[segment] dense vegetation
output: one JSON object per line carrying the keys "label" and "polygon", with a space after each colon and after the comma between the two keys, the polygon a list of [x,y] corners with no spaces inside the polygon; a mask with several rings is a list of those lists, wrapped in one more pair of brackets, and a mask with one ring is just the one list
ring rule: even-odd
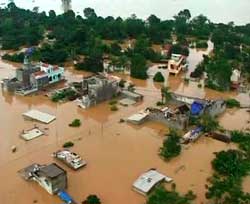
{"label": "dense vegetation", "polygon": [[[171,52],[187,55],[189,54],[188,47],[195,44],[197,48],[203,48],[208,46],[206,41],[210,38],[210,36],[215,48],[213,55],[205,57],[204,61],[200,64],[192,75],[196,77],[202,77],[204,70],[208,75],[207,86],[214,89],[221,90],[226,90],[230,88],[230,77],[233,69],[238,68],[242,70],[246,76],[246,78],[250,78],[250,24],[243,26],[237,26],[232,23],[226,24],[216,24],[211,22],[206,16],[200,15],[192,18],[190,11],[186,9],[181,11],[175,16],[173,20],[163,20],[154,15],[150,15],[146,20],[138,19],[135,14],[126,19],[116,18],[109,16],[105,18],[97,15],[93,9],[89,8],[84,9],[83,16],[77,15],[72,10],[60,15],[56,15],[52,9],[47,16],[45,12],[40,13],[36,10],[31,11],[18,8],[14,3],[9,3],[6,8],[0,10],[0,38],[2,49],[18,49],[22,47],[36,47],[32,57],[33,60],[39,60],[53,64],[59,64],[69,60],[75,60],[77,63],[76,68],[80,70],[85,70],[95,72],[103,71],[103,56],[109,56],[113,62],[120,64],[131,64],[131,76],[136,78],[147,79],[146,69],[147,71],[148,61],[160,61],[163,57],[158,51],[152,48],[152,44],[172,44]],[[18,56],[5,56],[5,59],[20,62],[22,58],[23,52]]]}
{"label": "dense vegetation", "polygon": [[162,156],[165,160],[169,160],[179,155],[181,152],[180,135],[175,130],[171,129],[169,134],[165,135],[167,136],[165,140],[163,141],[163,145],[160,149],[160,156]]}
{"label": "dense vegetation", "polygon": [[188,204],[192,203],[192,199],[193,200],[197,197],[192,193],[194,192],[190,191],[185,195],[183,196],[174,190],[170,191],[166,190],[163,186],[158,186],[150,195],[147,200],[147,204],[184,204]]}
{"label": "dense vegetation", "polygon": [[249,133],[246,133],[235,131],[232,134],[232,141],[239,144],[240,150],[234,150],[222,151],[216,154],[216,158],[212,162],[212,166],[215,171],[214,175],[209,179],[210,183],[208,187],[208,192],[206,193],[206,197],[213,200],[215,204],[230,204],[241,203],[246,204],[250,202],[250,194],[243,192],[242,187],[242,182],[244,177],[250,174],[250,165],[249,161],[250,157],[250,137]]}
{"label": "dense vegetation", "polygon": [[51,99],[53,102],[57,102],[67,100],[71,100],[69,101],[75,100],[78,96],[74,90],[70,89],[65,89],[67,90],[63,90],[59,92],[54,93],[51,98]]}
{"label": "dense vegetation", "polygon": [[201,116],[198,120],[197,124],[202,127],[204,132],[208,132],[206,133],[212,132],[218,129],[219,128],[219,124],[217,120],[215,120],[217,119],[207,114],[205,114]]}

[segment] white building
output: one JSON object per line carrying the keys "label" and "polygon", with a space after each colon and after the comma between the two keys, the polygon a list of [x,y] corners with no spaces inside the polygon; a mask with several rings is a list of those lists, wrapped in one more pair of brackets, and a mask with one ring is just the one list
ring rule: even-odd
{"label": "white building", "polygon": [[133,187],[134,190],[143,195],[147,195],[156,185],[164,181],[168,182],[172,182],[173,179],[166,176],[153,169],[151,169],[143,174],[134,182]]}
{"label": "white building", "polygon": [[168,62],[168,69],[170,74],[174,74],[175,75],[180,74],[178,73],[186,67],[185,61],[185,57],[179,54],[173,54],[172,53],[171,58]]}

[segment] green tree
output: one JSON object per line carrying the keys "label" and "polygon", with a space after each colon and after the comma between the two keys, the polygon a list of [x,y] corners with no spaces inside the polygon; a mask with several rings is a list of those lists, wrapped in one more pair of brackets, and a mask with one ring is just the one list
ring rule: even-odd
{"label": "green tree", "polygon": [[[174,191],[170,191],[166,190],[163,186],[158,186],[149,196],[147,200],[147,204],[190,204],[193,199],[194,201],[195,197],[192,192],[190,192],[184,196],[181,196],[178,192]],[[193,196],[190,196],[191,195]]]}
{"label": "green tree", "polygon": [[216,130],[217,128],[218,130],[219,125],[218,121],[214,118],[211,116],[207,114],[203,115],[202,115],[199,121],[199,125],[203,127],[203,131],[206,132],[212,132]]}
{"label": "green tree", "polygon": [[84,61],[84,62],[79,63],[76,65],[76,69],[81,70],[89,71],[94,73],[103,72],[104,66],[103,68],[103,63],[102,52],[99,50],[93,50],[90,54],[90,55],[85,58]]}
{"label": "green tree", "polygon": [[161,72],[157,72],[154,77],[153,80],[156,82],[164,82],[165,80],[165,79]]}
{"label": "green tree", "polygon": [[165,86],[161,88],[162,103],[163,104],[167,104],[172,98],[172,97],[169,87],[165,87]]}
{"label": "green tree", "polygon": [[140,54],[136,54],[132,57],[131,64],[131,76],[135,78],[142,79],[147,79],[148,75],[147,74],[147,70],[146,59]]}
{"label": "green tree", "polygon": [[99,199],[97,195],[89,195],[86,200],[81,203],[84,204],[101,204],[101,200]]}
{"label": "green tree", "polygon": [[181,151],[180,138],[176,130],[171,129],[169,134],[167,134],[167,136],[163,143],[163,145],[160,149],[160,154],[165,160],[169,160],[179,155]]}

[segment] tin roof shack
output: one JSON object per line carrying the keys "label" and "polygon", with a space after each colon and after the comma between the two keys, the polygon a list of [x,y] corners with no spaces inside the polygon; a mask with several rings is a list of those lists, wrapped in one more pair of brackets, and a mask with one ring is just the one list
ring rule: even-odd
{"label": "tin roof shack", "polygon": [[108,75],[104,75],[101,74],[89,77],[85,77],[82,82],[78,83],[74,83],[74,85],[77,90],[81,95],[81,96],[82,97],[78,98],[77,103],[80,107],[85,108],[92,106],[104,101],[109,100],[120,92],[119,84],[120,78],[114,76]]}
{"label": "tin roof shack", "polygon": [[150,193],[151,190],[158,184],[165,181],[168,182],[172,182],[173,179],[166,176],[153,169],[151,169],[143,174],[134,182],[133,186],[133,190],[134,190],[141,194],[145,196]]}
{"label": "tin roof shack", "polygon": [[38,183],[41,186],[49,193],[53,195],[57,194],[58,192],[66,189],[67,187],[67,172],[57,165],[57,164],[53,163],[48,165],[33,164],[23,169],[18,172],[25,180],[30,181],[34,181]]}

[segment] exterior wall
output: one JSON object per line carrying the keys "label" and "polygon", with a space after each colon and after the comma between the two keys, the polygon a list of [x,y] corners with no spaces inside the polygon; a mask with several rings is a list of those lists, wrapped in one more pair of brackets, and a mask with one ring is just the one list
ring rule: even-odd
{"label": "exterior wall", "polygon": [[176,115],[175,117],[167,118],[165,117],[164,112],[158,111],[156,112],[151,112],[149,115],[148,119],[152,121],[155,121],[163,123],[167,126],[171,128],[183,130],[187,128],[188,124],[188,117],[180,115]]}
{"label": "exterior wall", "polygon": [[50,181],[44,177],[40,177],[37,181],[41,187],[42,186],[49,194],[53,195],[52,185]]}
{"label": "exterior wall", "polygon": [[64,71],[63,69],[63,68],[56,71],[51,70],[53,71],[49,73],[48,72],[49,83],[55,83],[61,81],[63,79]]}
{"label": "exterior wall", "polygon": [[206,113],[212,116],[213,117],[217,116],[223,113],[224,111],[225,113],[226,108],[226,104],[224,100],[219,100],[215,101],[212,101],[210,105],[209,103],[205,109],[205,113]]}
{"label": "exterior wall", "polygon": [[65,173],[66,174],[62,174],[58,176],[57,177],[52,179],[51,182],[53,194],[59,193],[57,192],[60,190],[65,190],[67,187],[67,174]]}
{"label": "exterior wall", "polygon": [[38,79],[35,79],[36,86],[38,89],[42,89],[43,88],[49,84],[49,80],[48,76],[43,77]]}

